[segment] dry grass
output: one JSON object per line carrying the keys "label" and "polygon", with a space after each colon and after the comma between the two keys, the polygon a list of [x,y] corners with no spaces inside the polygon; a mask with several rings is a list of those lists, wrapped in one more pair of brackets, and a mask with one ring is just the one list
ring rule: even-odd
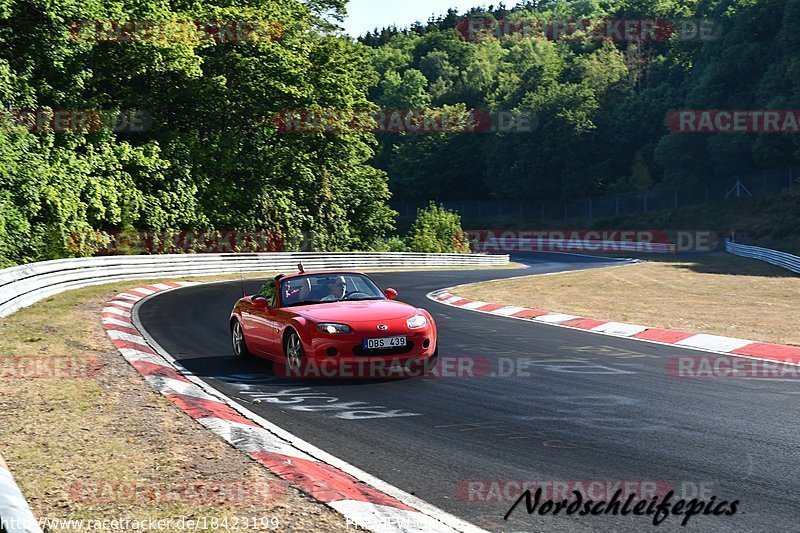
{"label": "dry grass", "polygon": [[[86,519],[118,519],[241,518],[278,520],[262,529],[298,531],[346,531],[343,517],[282,482],[178,410],[175,406],[155,392],[118,353],[103,330],[99,316],[104,303],[117,293],[143,282],[125,282],[64,293],[0,321],[0,369],[9,369],[13,357],[41,359],[53,356],[67,356],[82,361],[99,358],[103,365],[97,376],[73,379],[0,378],[0,450],[38,517]],[[100,483],[121,483],[123,488],[144,487],[138,495],[116,493],[107,486],[99,494]],[[240,496],[229,497],[238,482],[243,489]],[[214,491],[215,484],[221,484],[224,495]],[[172,496],[163,494],[164,489],[174,492]]]}
{"label": "dry grass", "polygon": [[[286,531],[340,531],[348,529],[341,516],[284,483],[179,411],[173,404],[156,393],[119,354],[103,330],[99,315],[106,301],[130,287],[165,281],[217,281],[239,279],[240,273],[212,276],[130,281],[72,291],[48,299],[0,321],[0,455],[4,457],[37,516],[61,519],[109,519],[248,518],[267,519],[268,529]],[[54,356],[81,362],[102,361],[102,367],[98,375],[79,379],[42,379],[1,377],[16,366],[16,359],[47,361]],[[219,503],[223,496],[213,493],[214,484],[221,484],[226,491],[234,490],[237,483],[243,483],[244,496]],[[152,495],[153,490],[186,490],[182,496]],[[244,279],[273,277],[275,272],[242,273]],[[275,486],[275,494],[266,501],[252,490],[263,491]],[[143,492],[135,496],[122,492],[137,487]],[[120,483],[117,493],[107,484]],[[518,268],[522,265],[510,264],[501,268]],[[199,495],[208,488],[208,496]]]}
{"label": "dry grass", "polygon": [[800,302],[800,277],[789,272],[758,261],[718,253],[691,257],[651,258],[651,262],[625,267],[533,277],[463,286],[452,292],[467,298],[578,315],[592,318],[786,344],[800,345],[800,330],[796,322],[797,307]]}

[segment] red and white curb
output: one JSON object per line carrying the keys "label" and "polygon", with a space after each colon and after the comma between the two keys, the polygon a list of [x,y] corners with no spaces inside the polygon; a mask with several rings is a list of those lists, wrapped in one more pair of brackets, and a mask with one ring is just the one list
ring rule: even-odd
{"label": "red and white curb", "polygon": [[42,533],[41,527],[36,519],[1,456],[0,459],[0,530],[9,533]]}
{"label": "red and white curb", "polygon": [[326,504],[343,515],[349,525],[377,532],[477,532],[482,530],[366,473],[283,430],[228,398],[185,369],[158,345],[142,328],[137,316],[137,306],[150,297],[164,292],[198,284],[193,282],[171,282],[149,285],[128,290],[108,302],[102,312],[102,321],[109,337],[126,360],[158,391],[191,417],[233,446],[317,500]]}
{"label": "red and white curb", "polygon": [[682,348],[796,365],[800,365],[800,347],[762,342],[705,334],[701,334],[600,320],[536,309],[518,307],[473,300],[454,295],[450,292],[453,288],[430,292],[427,297],[432,300],[452,307],[509,318],[536,322],[611,336],[659,344],[671,345]]}

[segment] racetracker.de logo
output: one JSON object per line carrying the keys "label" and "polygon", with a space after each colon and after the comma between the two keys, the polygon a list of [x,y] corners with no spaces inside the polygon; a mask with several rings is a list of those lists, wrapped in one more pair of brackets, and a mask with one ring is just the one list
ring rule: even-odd
{"label": "racetracker.de logo", "polygon": [[273,504],[279,501],[285,500],[287,491],[285,483],[280,481],[268,482],[250,482],[235,480],[213,480],[209,481],[195,480],[151,481],[112,481],[96,480],[75,482],[70,487],[70,499],[74,502],[88,504],[100,504],[127,505],[140,503],[155,504],[181,504],[226,505],[235,504],[256,505]]}
{"label": "racetracker.de logo", "polygon": [[284,35],[284,27],[280,22],[264,20],[194,20],[78,20],[72,24],[69,31],[71,40],[75,42],[105,42],[128,43],[137,42],[160,43],[206,43],[221,44],[266,42],[279,40]]}
{"label": "racetracker.de logo", "polygon": [[[497,375],[495,360],[484,357],[469,357],[447,356],[439,357],[435,365],[428,360],[412,358],[389,357],[381,359],[367,359],[346,356],[335,359],[306,359],[298,367],[282,366],[276,367],[276,373],[279,377],[297,379],[390,379],[413,378],[446,379],[468,379],[490,377]],[[508,365],[498,364],[497,369],[504,373],[514,374],[515,369],[513,365],[509,371]]]}
{"label": "racetracker.de logo", "polygon": [[69,236],[67,245],[70,250],[77,253],[83,250],[91,250],[93,255],[137,255],[201,253],[221,254],[226,253],[262,253],[283,251],[284,247],[283,238],[277,233],[266,231],[239,231],[235,230],[225,231],[166,231],[142,230],[140,231],[123,231],[74,233]]}
{"label": "racetracker.de logo", "polygon": [[437,109],[404,110],[400,109],[367,111],[353,110],[320,109],[321,110],[289,110],[276,113],[273,118],[273,125],[279,133],[296,134],[368,132],[373,133],[409,133],[426,134],[449,133],[526,133],[534,131],[537,126],[537,115],[512,111],[501,111],[491,112],[484,110]]}
{"label": "racetracker.de logo", "polygon": [[458,25],[456,31],[462,39],[473,42],[478,42],[490,39],[504,40],[509,39],[544,39],[552,41],[589,39],[594,41],[609,40],[616,42],[661,42],[673,39],[681,41],[710,41],[718,39],[721,33],[721,26],[715,21],[707,19],[681,19],[677,20],[657,19],[497,19],[485,17],[464,19]]}
{"label": "racetracker.de logo", "polygon": [[666,367],[668,375],[678,378],[687,379],[715,379],[719,378],[736,379],[778,379],[797,380],[800,376],[800,360],[787,361],[786,363],[730,356],[716,355],[700,356],[687,355],[668,358]]}
{"label": "racetracker.de logo", "polygon": [[670,237],[667,232],[659,230],[493,230],[466,230],[465,232],[475,252],[544,251],[603,252],[628,251],[659,253],[674,253],[676,249],[670,242]]}
{"label": "racetracker.de logo", "polygon": [[558,501],[572,498],[576,492],[586,499],[596,501],[609,501],[618,491],[622,491],[621,495],[624,500],[633,495],[637,499],[650,499],[668,494],[673,488],[671,482],[660,480],[465,480],[458,483],[456,493],[458,500],[470,503],[514,503],[528,490],[534,492],[541,489],[543,499]]}
{"label": "racetracker.de logo", "polygon": [[45,109],[35,110],[10,110],[0,111],[0,131],[12,132],[21,130],[39,134],[52,133],[88,133],[103,130],[108,130],[120,133],[139,133],[149,130],[153,120],[148,112],[136,110],[108,111],[68,109],[55,110]]}
{"label": "racetracker.de logo", "polygon": [[18,356],[11,357],[0,357],[0,379],[74,379],[93,378],[99,375],[104,365],[103,361],[97,357],[45,356],[32,356],[28,357]]}
{"label": "racetracker.de logo", "polygon": [[722,133],[800,133],[800,110],[674,110],[669,113],[667,119],[668,128],[674,133],[707,133],[711,134]]}

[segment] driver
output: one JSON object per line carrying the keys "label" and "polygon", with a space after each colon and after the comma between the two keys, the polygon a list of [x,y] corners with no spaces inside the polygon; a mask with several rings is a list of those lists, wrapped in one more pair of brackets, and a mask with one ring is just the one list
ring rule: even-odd
{"label": "driver", "polygon": [[331,294],[325,297],[320,301],[325,302],[331,302],[338,301],[342,300],[345,295],[347,291],[347,286],[345,278],[342,276],[337,276],[334,281],[334,283],[330,286]]}

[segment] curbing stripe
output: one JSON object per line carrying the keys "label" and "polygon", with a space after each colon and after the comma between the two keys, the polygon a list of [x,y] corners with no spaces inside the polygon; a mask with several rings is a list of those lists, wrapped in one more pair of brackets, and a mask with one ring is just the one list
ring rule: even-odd
{"label": "curbing stripe", "polygon": [[510,316],[520,312],[525,311],[525,309],[523,308],[511,306],[506,306],[494,311],[494,314],[505,316]]}
{"label": "curbing stripe", "polygon": [[443,529],[443,524],[421,513],[383,506],[352,500],[341,500],[329,505],[347,517],[347,524],[356,526],[354,530],[361,528],[368,529],[379,532],[388,532],[393,530],[382,525],[399,524],[403,531],[417,533],[445,533],[450,529]]}
{"label": "curbing stripe", "polygon": [[128,324],[123,322],[117,321],[113,321],[113,319],[109,319],[103,318],[102,322],[104,326],[107,331],[111,331],[111,330],[123,333],[130,333],[136,331],[132,324]]}
{"label": "curbing stripe", "polygon": [[574,320],[580,318],[576,316],[567,314],[557,313],[549,313],[551,314],[542,315],[535,318],[535,320],[547,323],[560,323]]}
{"label": "curbing stripe", "polygon": [[274,435],[260,426],[256,426],[234,422],[217,418],[199,418],[198,422],[238,449],[248,454],[258,452],[269,452],[295,458],[313,461],[313,457],[293,447],[288,443],[276,439]]}
{"label": "curbing stripe", "polygon": [[112,340],[117,341],[126,341],[135,344],[146,346],[146,342],[143,337],[139,335],[116,331],[108,331],[108,335]]}
{"label": "curbing stripe", "polygon": [[570,320],[562,323],[562,325],[579,329],[587,330],[591,330],[598,331],[593,329],[606,323],[599,320],[583,318],[577,318],[579,319]]}
{"label": "curbing stripe", "polygon": [[130,363],[139,373],[146,377],[155,376],[191,383],[191,382],[173,368],[164,366],[164,365],[149,361],[143,360],[130,361]]}
{"label": "curbing stripe", "polygon": [[314,460],[309,460],[267,452],[255,452],[250,454],[254,459],[282,478],[290,482],[319,501],[326,503],[347,500],[354,500],[409,511],[414,509],[399,501],[372,488],[326,463]]}
{"label": "curbing stripe", "polygon": [[656,328],[651,328],[633,336],[636,339],[654,341],[666,344],[674,344],[693,336],[694,334],[686,332]]}
{"label": "curbing stripe", "polygon": [[130,316],[130,312],[120,308],[112,306],[106,306],[102,311],[103,314],[108,314],[122,316]]}
{"label": "curbing stripe", "polygon": [[604,324],[593,328],[593,331],[606,333],[610,335],[629,337],[643,332],[648,329],[647,327],[614,322],[608,322]]}
{"label": "curbing stripe", "polygon": [[753,343],[733,351],[734,354],[765,358],[777,361],[800,361],[800,347],[791,346],[767,343]]}
{"label": "curbing stripe", "polygon": [[114,318],[108,318],[104,317],[102,320],[102,324],[109,326],[116,326],[124,328],[129,331],[137,331],[131,322],[128,322]]}
{"label": "curbing stripe", "polygon": [[[307,444],[328,462],[324,462],[297,448],[296,442],[303,442],[248,411],[189,373],[167,355],[162,355],[148,343],[133,316],[138,304],[149,297],[165,291],[200,284],[196,282],[167,282],[129,290],[117,296],[112,302],[132,302],[131,307],[121,306],[127,313],[112,312],[112,317],[104,316],[102,321],[107,334],[123,356],[154,388],[199,423],[282,478],[293,483],[316,499],[327,504],[345,517],[348,524],[380,533],[403,533],[411,531],[458,532],[481,532],[485,531],[446,513]],[[355,475],[346,472],[332,463],[346,465]],[[125,320],[131,320],[133,328],[129,327]],[[401,495],[401,500],[389,493]],[[370,486],[364,479],[381,489]],[[283,434],[292,438],[289,442]]]}
{"label": "curbing stripe", "polygon": [[681,346],[704,349],[712,351],[716,351],[729,353],[752,344],[752,341],[747,340],[723,337],[705,334],[698,334],[676,343],[676,345]]}
{"label": "curbing stripe", "polygon": [[460,303],[459,306],[465,309],[476,310],[489,304],[485,303],[487,302],[466,300],[466,303]]}
{"label": "curbing stripe", "polygon": [[118,300],[112,300],[107,303],[107,305],[114,306],[122,308],[131,309],[133,308],[135,304],[129,302]]}
{"label": "curbing stripe", "polygon": [[532,319],[541,316],[549,314],[548,312],[538,310],[530,309],[526,309],[510,315],[515,318]]}
{"label": "curbing stripe", "polygon": [[509,318],[534,321],[550,325],[585,331],[592,333],[625,338],[650,343],[676,346],[696,350],[800,366],[800,347],[712,335],[694,333],[580,317],[561,313],[554,313],[540,310],[497,305],[456,296],[448,292],[456,288],[450,288],[432,292],[427,295],[429,299],[448,306]]}
{"label": "curbing stripe", "polygon": [[243,417],[237,413],[227,405],[214,400],[201,398],[195,395],[179,394],[172,394],[168,393],[164,395],[171,400],[182,410],[194,419],[217,418],[226,421],[255,426],[255,423]]}

